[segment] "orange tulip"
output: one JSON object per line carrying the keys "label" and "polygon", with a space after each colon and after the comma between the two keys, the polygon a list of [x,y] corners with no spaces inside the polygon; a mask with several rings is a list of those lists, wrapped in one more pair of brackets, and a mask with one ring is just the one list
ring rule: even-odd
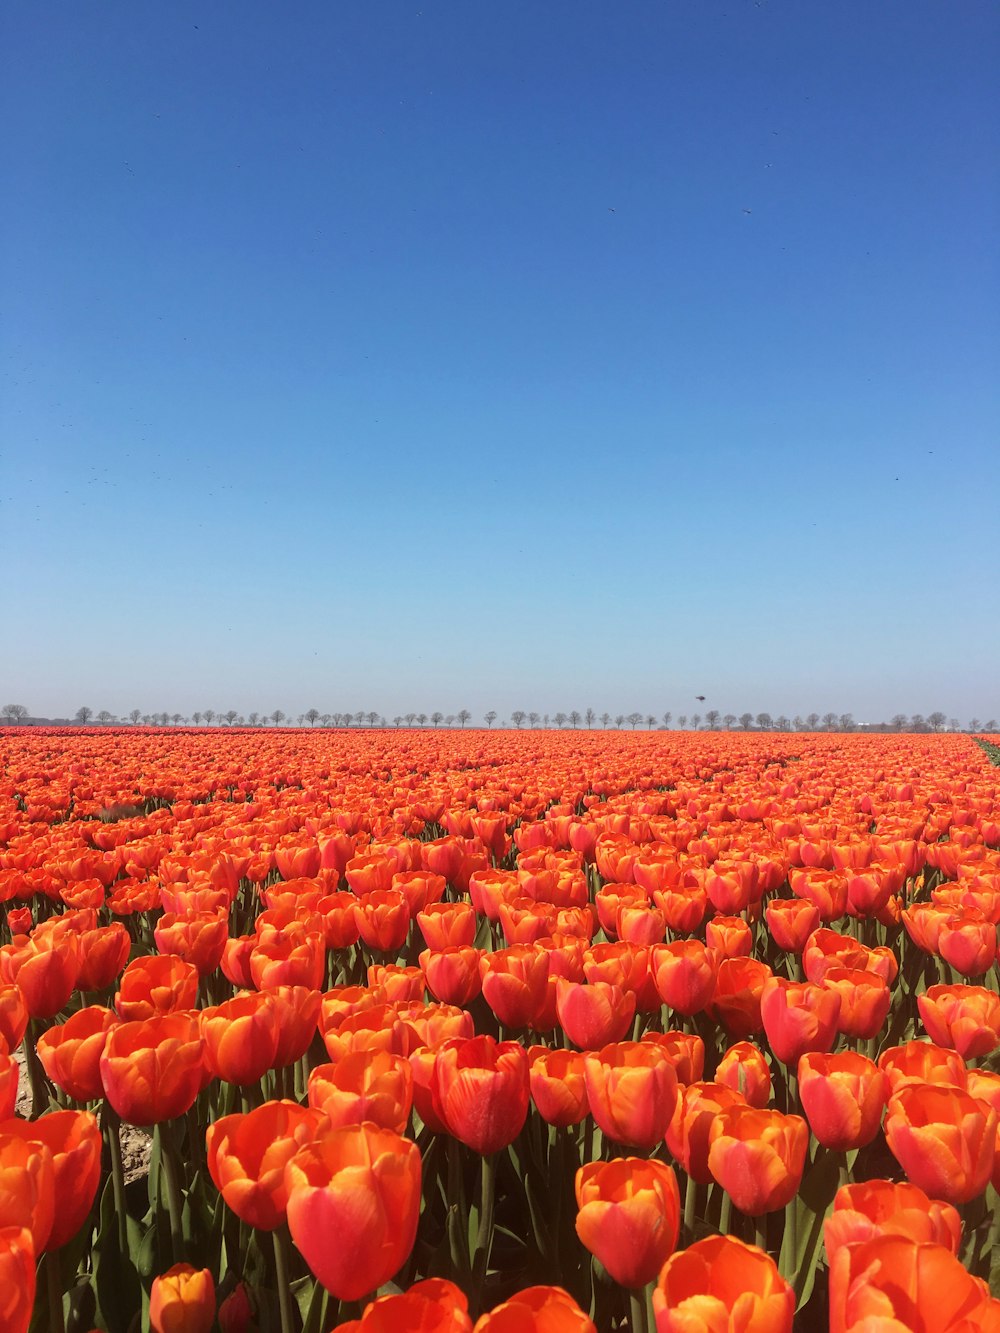
{"label": "orange tulip", "polygon": [[204,1042],[204,1063],[213,1076],[243,1087],[256,1083],[273,1064],[277,1052],[279,1025],[276,1002],[269,992],[243,992],[232,999],[212,1008],[201,1009],[198,1014],[200,1031]]}
{"label": "orange tulip", "polygon": [[652,1296],[657,1333],[791,1333],[795,1304],[794,1291],[782,1277],[768,1254],[731,1236],[716,1235],[703,1239],[671,1257],[661,1272]]}
{"label": "orange tulip", "polygon": [[704,1073],[705,1049],[703,1039],[696,1034],[678,1031],[657,1032],[653,1030],[643,1034],[640,1042],[655,1044],[665,1051],[674,1069],[677,1079],[678,1085],[684,1085],[701,1079]]}
{"label": "orange tulip", "polygon": [[154,936],[159,953],[176,955],[194,966],[200,976],[210,975],[219,966],[228,936],[228,919],[224,912],[210,910],[182,914],[166,912],[161,916],[154,929]]}
{"label": "orange tulip", "polygon": [[250,954],[250,972],[253,983],[259,990],[272,989],[279,986],[301,986],[318,991],[322,985],[325,963],[325,936],[317,931],[308,931],[296,925],[258,943]]}
{"label": "orange tulip", "polygon": [[331,1129],[290,1159],[284,1171],[288,1193],[287,1216],[292,1238],[315,1277],[340,1300],[357,1300],[378,1288],[396,1273],[408,1257],[415,1241],[421,1196],[421,1159],[416,1144],[386,1129],[366,1124]]}
{"label": "orange tulip", "polygon": [[467,902],[439,902],[427,904],[416,916],[416,921],[427,946],[432,950],[439,950],[452,946],[471,946],[474,941],[478,924],[475,909]]}
{"label": "orange tulip", "polygon": [[939,953],[953,968],[967,977],[982,976],[992,967],[997,955],[997,928],[982,912],[968,907],[960,913],[947,917],[941,927],[937,943]]}
{"label": "orange tulip", "polygon": [[909,1182],[893,1182],[886,1180],[872,1180],[842,1186],[835,1197],[833,1211],[824,1223],[824,1239],[828,1263],[832,1267],[836,1251],[845,1245],[875,1239],[885,1234],[902,1235],[914,1241],[929,1242],[945,1246],[957,1255],[962,1236],[962,1222],[957,1210],[950,1204],[930,1199],[924,1191]]}
{"label": "orange tulip", "polygon": [[809,982],[799,983],[773,976],[765,981],[761,994],[760,1009],[765,1033],[774,1056],[784,1064],[796,1065],[801,1055],[808,1051],[829,1051],[835,1042],[841,1001],[837,992]]}
{"label": "orange tulip", "polygon": [[367,1121],[401,1134],[405,1131],[413,1101],[413,1077],[410,1065],[405,1057],[385,1051],[354,1051],[334,1063],[319,1065],[311,1071],[308,1082],[308,1105],[322,1112],[333,1127]]}
{"label": "orange tulip", "polygon": [[55,1204],[54,1167],[50,1150],[40,1142],[28,1139],[19,1134],[0,1131],[0,1227],[25,1227],[31,1234],[33,1250],[36,1255],[44,1251],[53,1227]]}
{"label": "orange tulip", "polygon": [[750,958],[733,958],[723,960],[719,965],[713,997],[708,1006],[708,1014],[723,1026],[730,1037],[745,1038],[762,1030],[761,1009],[761,996],[765,981],[772,975],[770,968],[763,963]]}
{"label": "orange tulip", "polygon": [[11,1118],[0,1124],[0,1137],[10,1135],[47,1150],[51,1156],[55,1199],[58,1203],[48,1237],[36,1245],[36,1252],[56,1250],[73,1238],[81,1228],[92,1206],[101,1176],[101,1135],[96,1118],[87,1111],[64,1110],[47,1113],[30,1122]]}
{"label": "orange tulip", "polygon": [[748,1042],[738,1042],[727,1049],[718,1064],[714,1080],[740,1093],[752,1107],[763,1108],[769,1103],[771,1092],[771,1076],[766,1057],[760,1048]]}
{"label": "orange tulip", "polygon": [[576,1173],[577,1232],[583,1245],[598,1258],[611,1276],[625,1287],[635,1288],[647,1285],[655,1276],[676,1247],[680,1216],[679,1191],[675,1174],[669,1166],[657,1160],[631,1157],[585,1163]]}
{"label": "orange tulip", "polygon": [[432,1092],[434,1109],[450,1134],[484,1156],[510,1144],[523,1127],[527,1114],[529,1089],[527,1052],[515,1042],[498,1043],[489,1035],[451,1042],[439,1051],[435,1062]]}
{"label": "orange tulip", "polygon": [[425,949],[418,957],[428,991],[441,1002],[462,1006],[474,999],[482,989],[480,966],[482,951],[468,945],[456,946],[447,946],[441,949]]}
{"label": "orange tulip", "polygon": [[154,1279],[150,1293],[149,1317],[152,1333],[208,1333],[215,1321],[215,1291],[213,1279],[208,1269],[195,1270],[190,1264],[179,1263]]}
{"label": "orange tulip", "polygon": [[1000,1044],[1000,995],[983,987],[960,985],[935,985],[917,997],[917,1006],[926,1031],[936,1045],[955,1049],[965,1060],[990,1053]]}
{"label": "orange tulip", "polygon": [[716,1117],[723,1108],[748,1104],[739,1092],[718,1083],[692,1082],[681,1089],[665,1134],[666,1143],[673,1157],[680,1163],[687,1175],[700,1184],[712,1183],[713,1178],[708,1164],[709,1134]]}
{"label": "orange tulip", "polygon": [[551,1286],[537,1286],[523,1290],[478,1319],[472,1333],[597,1333],[594,1324],[568,1293],[560,1288]]}
{"label": "orange tulip", "polygon": [[0,984],[0,1044],[5,1043],[8,1050],[13,1051],[21,1042],[26,1030],[29,1016],[21,990],[16,984]]}
{"label": "orange tulip", "polygon": [[552,1125],[564,1127],[580,1123],[588,1113],[589,1105],[587,1095],[583,1053],[532,1045],[528,1050],[530,1095],[543,1120]]}
{"label": "orange tulip", "polygon": [[844,967],[830,967],[825,971],[822,984],[825,988],[838,994],[841,1001],[837,1025],[838,1033],[867,1040],[876,1036],[882,1029],[891,1003],[892,994],[885,978],[871,971]]}
{"label": "orange tulip", "polygon": [[956,1333],[975,1330],[979,1333],[997,1333],[1000,1328],[1000,1301],[991,1299],[986,1283],[970,1275],[951,1251],[943,1246],[917,1242],[900,1235],[887,1235],[839,1248],[832,1261],[829,1280],[831,1333],[870,1328],[905,1329],[913,1333]]}
{"label": "orange tulip", "polygon": [[600,981],[590,984],[579,984],[558,977],[556,981],[556,1000],[558,1020],[569,1039],[581,1049],[593,1049],[623,1039],[631,1024],[636,1010],[636,996],[634,991],[627,991],[618,986]]}
{"label": "orange tulip", "polygon": [[27,1333],[31,1320],[35,1297],[36,1283],[35,1253],[31,1233],[26,1227],[15,1225],[0,1225],[0,1328],[6,1333]]}
{"label": "orange tulip", "polygon": [[39,1059],[49,1079],[70,1096],[79,1101],[97,1100],[105,1096],[100,1074],[99,1061],[105,1047],[108,1033],[119,1022],[112,1010],[99,1006],[91,1006],[74,1012],[65,1023],[51,1027],[39,1037],[36,1048]]}
{"label": "orange tulip", "polygon": [[801,954],[810,935],[820,926],[820,913],[815,904],[805,899],[772,899],[764,908],[766,922],[771,935],[778,947],[786,951]]}
{"label": "orange tulip", "polygon": [[963,1058],[954,1050],[937,1046],[923,1040],[915,1039],[901,1045],[883,1050],[878,1059],[878,1066],[885,1071],[889,1079],[891,1095],[907,1084],[919,1084],[930,1083],[961,1088],[966,1087],[966,1070]]}
{"label": "orange tulip", "polygon": [[198,971],[193,965],[172,954],[141,956],[128,965],[122,973],[119,990],[115,997],[115,1010],[124,1021],[138,1021],[181,1010],[193,1009],[197,1005]]}
{"label": "orange tulip", "polygon": [[888,1146],[910,1180],[932,1196],[953,1203],[965,1203],[982,1193],[990,1179],[994,1161],[998,1116],[992,1107],[955,1087],[911,1084],[900,1087],[889,1099],[884,1126]]}
{"label": "orange tulip", "polygon": [[376,889],[365,894],[354,906],[355,917],[362,941],[371,949],[383,953],[396,953],[401,949],[407,938],[410,922],[410,909],[405,897],[397,888]]}
{"label": "orange tulip", "polygon": [[878,1133],[889,1090],[888,1077],[872,1061],[854,1051],[843,1051],[836,1054],[813,1052],[802,1054],[798,1064],[798,1086],[800,1101],[813,1134],[824,1147],[842,1152],[868,1145]]}
{"label": "orange tulip", "polygon": [[267,991],[275,1000],[278,1023],[278,1043],[272,1068],[283,1069],[299,1060],[308,1050],[316,1031],[323,997],[318,991],[308,987],[291,985],[277,985]]}
{"label": "orange tulip", "polygon": [[60,934],[39,935],[37,931],[31,938],[17,937],[18,942],[0,947],[0,982],[17,983],[27,1011],[31,1017],[51,1018],[63,1008],[75,986],[80,966],[79,940],[76,935],[65,931]]}
{"label": "orange tulip", "polygon": [[480,963],[483,997],[498,1019],[506,1027],[518,1029],[531,1026],[542,1009],[546,995],[549,964],[549,954],[533,945],[523,944],[481,955]]}
{"label": "orange tulip", "polygon": [[147,1126],[176,1118],[190,1108],[202,1087],[204,1075],[204,1045],[196,1018],[187,1013],[172,1013],[134,1022],[126,1022],[110,1030],[99,1064],[102,1082],[108,1101],[123,1120],[134,1125]]}
{"label": "orange tulip", "polygon": [[783,1207],[795,1196],[801,1181],[809,1137],[808,1125],[801,1117],[768,1110],[737,1106],[722,1110],[710,1131],[708,1164],[712,1174],[742,1212],[755,1217]]}
{"label": "orange tulip", "polygon": [[330,1333],[471,1333],[472,1323],[467,1311],[467,1300],[460,1288],[446,1279],[431,1278],[417,1283],[401,1293],[380,1297],[365,1307],[361,1319],[338,1324]]}
{"label": "orange tulip", "polygon": [[748,923],[739,917],[716,916],[708,921],[706,928],[706,943],[719,960],[750,957],[753,945],[752,934]]}
{"label": "orange tulip", "polygon": [[76,981],[77,988],[83,992],[102,990],[112,985],[127,963],[131,946],[131,939],[125,926],[120,922],[114,922],[85,933],[80,938],[81,965]]}
{"label": "orange tulip", "polygon": [[663,1139],[677,1099],[677,1078],[667,1053],[654,1043],[620,1042],[606,1045],[600,1051],[584,1056],[584,1067],[587,1095],[590,1111],[603,1134],[616,1142],[632,1147],[649,1149]]}
{"label": "orange tulip", "polygon": [[284,1221],[288,1195],[284,1172],[286,1164],[303,1147],[314,1140],[325,1129],[326,1121],[322,1113],[290,1101],[269,1101],[247,1113],[226,1116],[210,1125],[206,1132],[207,1164],[213,1181],[230,1209],[243,1221],[259,1230],[272,1231]]}
{"label": "orange tulip", "polygon": [[680,1014],[690,1016],[703,1011],[711,999],[715,989],[717,962],[714,952],[695,938],[657,946],[651,951],[650,964],[657,991],[665,1004]]}

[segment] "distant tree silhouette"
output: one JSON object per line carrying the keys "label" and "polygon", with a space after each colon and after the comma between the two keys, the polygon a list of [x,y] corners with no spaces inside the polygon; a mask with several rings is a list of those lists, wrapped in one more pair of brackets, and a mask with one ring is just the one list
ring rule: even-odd
{"label": "distant tree silhouette", "polygon": [[647,729],[651,729],[656,723],[656,719],[655,715],[648,714],[645,719]]}
{"label": "distant tree silhouette", "polygon": [[787,716],[783,714],[775,718],[775,729],[782,731],[786,731],[790,730],[791,724]]}
{"label": "distant tree silhouette", "polygon": [[603,728],[606,730],[608,725],[611,720],[610,714],[606,711],[600,715],[600,720]]}
{"label": "distant tree silhouette", "polygon": [[723,718],[723,722],[726,730],[730,730],[737,720],[736,716],[731,713],[726,713]]}
{"label": "distant tree silhouette", "polygon": [[928,715],[927,721],[933,730],[937,731],[941,730],[945,722],[945,714],[940,711],[935,711]]}
{"label": "distant tree silhouette", "polygon": [[469,720],[470,721],[472,716],[471,712],[467,709],[463,708],[456,715],[463,729]]}
{"label": "distant tree silhouette", "polygon": [[230,709],[225,713],[224,718],[228,725],[232,726],[238,716],[238,711],[234,709]]}
{"label": "distant tree silhouette", "polygon": [[592,729],[596,720],[596,715],[594,709],[590,707],[588,707],[585,713],[585,721],[588,729]]}
{"label": "distant tree silhouette", "polygon": [[285,720],[285,715],[281,709],[275,709],[270,715],[271,720],[275,726],[278,726],[281,722]]}
{"label": "distant tree silhouette", "polygon": [[431,720],[434,726],[438,727],[442,720],[444,715],[441,711],[436,711],[431,714]]}
{"label": "distant tree silhouette", "polygon": [[554,716],[554,720],[558,728],[561,728],[567,720],[567,715],[562,712],[557,712]]}
{"label": "distant tree silhouette", "polygon": [[113,721],[113,716],[109,710],[103,708],[97,715],[96,721],[102,725],[106,725]]}
{"label": "distant tree silhouette", "polygon": [[836,714],[832,712],[828,712],[822,716],[822,723],[825,730],[830,731],[836,727],[838,718]]}
{"label": "distant tree silhouette", "polygon": [[526,717],[525,711],[518,709],[512,711],[511,716],[513,723],[518,730],[522,727]]}
{"label": "distant tree silhouette", "polygon": [[641,713],[634,711],[627,715],[627,720],[632,728],[634,730],[641,721],[642,717]]}
{"label": "distant tree silhouette", "polygon": [[854,730],[855,725],[852,713],[842,713],[838,719],[838,723],[841,730],[846,732]]}
{"label": "distant tree silhouette", "polygon": [[578,710],[572,710],[569,715],[569,720],[571,725],[574,729],[578,727],[581,720],[582,720],[581,715]]}
{"label": "distant tree silhouette", "polygon": [[753,721],[753,715],[748,712],[744,712],[738,719],[742,728],[746,730],[750,729]]}
{"label": "distant tree silhouette", "polygon": [[702,717],[700,713],[695,713],[691,718],[692,726],[694,730],[699,730]]}
{"label": "distant tree silhouette", "polygon": [[540,715],[536,712],[529,712],[528,717],[529,724],[532,728],[536,728],[540,720]]}
{"label": "distant tree silhouette", "polygon": [[672,712],[667,711],[662,714],[663,727],[669,730],[672,718]]}
{"label": "distant tree silhouette", "polygon": [[216,715],[213,709],[204,710],[203,714],[206,725],[210,726]]}
{"label": "distant tree silhouette", "polygon": [[491,710],[484,714],[484,720],[487,722],[488,728],[492,728],[493,723],[496,719],[497,715],[496,711],[491,709]]}
{"label": "distant tree silhouette", "polygon": [[77,711],[75,715],[75,720],[85,726],[93,716],[93,710],[88,706],[81,706]]}
{"label": "distant tree silhouette", "polygon": [[616,728],[620,730],[625,721],[624,715],[618,714],[614,719]]}
{"label": "distant tree silhouette", "polygon": [[307,721],[309,721],[310,725],[313,727],[320,716],[319,710],[315,708],[309,708],[304,715]]}
{"label": "distant tree silhouette", "polygon": [[28,707],[17,703],[4,705],[1,711],[3,716],[15,724],[20,724],[28,714]]}
{"label": "distant tree silhouette", "polygon": [[706,727],[711,730],[717,729],[720,716],[719,710],[711,709],[706,712],[705,717]]}
{"label": "distant tree silhouette", "polygon": [[807,728],[810,730],[816,730],[820,721],[820,717],[818,713],[812,711],[805,719]]}
{"label": "distant tree silhouette", "polygon": [[978,732],[981,728],[979,719],[975,717],[969,720],[968,729],[971,732]]}
{"label": "distant tree silhouette", "polygon": [[770,730],[774,724],[771,715],[766,712],[762,712],[757,714],[756,719],[756,723],[759,728],[763,730]]}

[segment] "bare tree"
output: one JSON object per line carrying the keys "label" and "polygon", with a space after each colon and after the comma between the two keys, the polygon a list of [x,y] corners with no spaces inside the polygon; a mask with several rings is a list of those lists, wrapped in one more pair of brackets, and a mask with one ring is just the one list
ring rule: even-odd
{"label": "bare tree", "polygon": [[756,717],[757,726],[762,730],[770,730],[773,726],[773,721],[771,715],[766,712],[759,712]]}
{"label": "bare tree", "polygon": [[467,709],[463,708],[456,714],[462,728],[464,728],[468,721],[470,721],[472,716],[471,712]]}
{"label": "bare tree", "polygon": [[213,709],[207,709],[209,710],[204,710],[203,715],[206,725],[210,726],[216,715]]}
{"label": "bare tree", "polygon": [[367,720],[370,727],[374,728],[379,719],[379,714],[373,710],[369,710],[366,715]]}
{"label": "bare tree", "polygon": [[554,720],[558,728],[561,728],[567,720],[567,715],[562,712],[557,712],[554,716]]}
{"label": "bare tree", "polygon": [[600,720],[603,728],[606,730],[608,725],[611,720],[610,714],[606,711],[600,715]]}
{"label": "bare tree", "polygon": [[17,703],[4,705],[1,711],[3,716],[15,724],[20,724],[28,714],[28,710],[26,706]]}
{"label": "bare tree", "polygon": [[425,726],[429,716],[425,713],[419,713],[417,717],[417,721],[421,727]]}
{"label": "bare tree", "polygon": [[832,712],[829,712],[823,715],[822,722],[824,729],[828,731],[835,729],[838,719],[836,714]]}
{"label": "bare tree", "polygon": [[985,734],[993,734],[997,733],[998,729],[997,723],[995,719],[992,718],[986,721],[982,729]]}
{"label": "bare tree", "polygon": [[194,724],[199,725],[202,719],[202,715],[200,711],[197,711],[192,714]]}
{"label": "bare tree", "polygon": [[526,713],[522,710],[518,709],[512,711],[511,716],[516,728],[519,729],[522,727],[526,717]]}
{"label": "bare tree", "polygon": [[182,719],[182,715],[178,712],[177,712],[172,715],[171,720],[175,726],[179,725]]}
{"label": "bare tree", "polygon": [[569,720],[571,725],[574,729],[578,727],[581,720],[582,720],[581,715],[578,710],[572,710],[569,715]]}
{"label": "bare tree", "polygon": [[944,725],[945,721],[945,714],[940,711],[935,711],[928,715],[927,720],[928,723],[934,731],[940,731]]}
{"label": "bare tree", "polygon": [[705,715],[705,720],[707,729],[713,730],[717,729],[720,716],[719,710],[715,709],[709,709]]}
{"label": "bare tree", "polygon": [[495,710],[490,710],[484,714],[484,719],[487,723],[489,729],[491,729],[494,721],[496,720],[497,714]]}
{"label": "bare tree", "polygon": [[409,712],[404,716],[407,726],[412,727],[416,718],[416,712]]}
{"label": "bare tree", "polygon": [[694,730],[699,730],[702,717],[700,713],[696,713],[692,715],[691,720],[692,726]]}
{"label": "bare tree", "polygon": [[616,729],[621,729],[625,721],[625,716],[621,714],[617,714],[614,719]]}
{"label": "bare tree", "polygon": [[130,712],[128,716],[133,725],[137,724],[141,716],[141,710],[137,708],[133,708]]}
{"label": "bare tree", "polygon": [[627,720],[634,731],[635,727],[642,721],[642,714],[637,711],[634,711],[627,715]]}
{"label": "bare tree", "polygon": [[738,719],[742,728],[746,730],[750,729],[753,721],[753,715],[748,712],[744,712]]}
{"label": "bare tree", "polygon": [[647,729],[651,729],[656,723],[656,719],[655,715],[648,714],[645,719]]}
{"label": "bare tree", "polygon": [[82,706],[77,711],[75,715],[75,720],[85,726],[93,716],[93,710],[88,706]]}
{"label": "bare tree", "polygon": [[453,726],[455,719],[455,714],[449,714],[445,716],[444,722],[446,727],[450,728]]}
{"label": "bare tree", "polygon": [[981,730],[979,718],[974,717],[969,721],[968,730],[974,733]]}
{"label": "bare tree", "polygon": [[791,727],[790,721],[786,715],[782,714],[775,719],[775,729],[782,731],[789,731]]}
{"label": "bare tree", "polygon": [[667,711],[663,713],[662,717],[663,727],[669,730],[672,718],[672,712]]}
{"label": "bare tree", "polygon": [[228,725],[232,726],[238,715],[238,711],[234,709],[230,709],[225,713],[224,718]]}
{"label": "bare tree", "polygon": [[840,730],[847,732],[854,730],[855,725],[853,716],[850,712],[839,715],[838,722]]}
{"label": "bare tree", "polygon": [[319,710],[315,708],[309,708],[304,715],[310,726],[314,726],[320,715]]}
{"label": "bare tree", "polygon": [[444,714],[440,711],[436,711],[431,714],[431,720],[434,726],[437,728],[443,719]]}
{"label": "bare tree", "polygon": [[530,727],[537,728],[540,720],[540,715],[536,712],[529,712],[528,719]]}
{"label": "bare tree", "polygon": [[271,720],[275,726],[278,726],[281,722],[285,720],[285,715],[281,709],[275,709],[270,715]]}
{"label": "bare tree", "polygon": [[802,732],[804,728],[804,723],[802,718],[800,715],[796,715],[792,720],[792,729],[796,732]]}
{"label": "bare tree", "polygon": [[106,709],[102,709],[97,715],[96,720],[100,725],[107,725],[114,720],[113,716],[110,711]]}
{"label": "bare tree", "polygon": [[723,718],[723,722],[726,730],[730,730],[737,720],[736,716],[731,713],[726,713]]}
{"label": "bare tree", "polygon": [[593,729],[594,723],[596,720],[596,715],[594,709],[590,707],[588,707],[585,713],[585,721],[588,729]]}
{"label": "bare tree", "polygon": [[815,712],[811,712],[805,719],[807,728],[810,730],[816,730],[819,724],[820,720],[819,714]]}

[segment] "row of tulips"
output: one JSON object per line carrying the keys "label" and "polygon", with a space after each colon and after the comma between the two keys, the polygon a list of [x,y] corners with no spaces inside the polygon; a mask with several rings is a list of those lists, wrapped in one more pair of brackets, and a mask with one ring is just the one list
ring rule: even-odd
{"label": "row of tulips", "polygon": [[[7,766],[8,825],[0,872],[10,943],[0,948],[0,1257],[14,1283],[0,1283],[1,1328],[113,1329],[484,1328],[790,1328],[796,1306],[804,1327],[852,1328],[876,1317],[910,1327],[994,1327],[997,1310],[985,1284],[995,1240],[1000,1078],[987,1064],[1000,1039],[996,969],[999,869],[996,783],[977,751],[923,742],[927,763],[891,774],[898,740],[885,752],[819,737],[809,777],[783,780],[770,739],[742,738],[722,756],[636,737],[616,773],[596,752],[589,772],[556,752],[549,782],[513,777],[514,760],[485,753],[405,786],[373,755],[344,754],[339,778],[328,756],[294,754],[236,733],[229,763],[246,774],[247,745],[264,744],[250,785],[211,774],[213,800],[194,805],[182,764],[112,824],[92,819],[98,801],[128,797],[120,782],[102,795],[68,738],[55,738],[70,801],[42,803],[25,755]],[[156,1128],[148,1180],[124,1181],[120,1122]],[[15,1118],[21,1043],[34,1115]],[[832,776],[847,767],[857,785],[842,808]],[[355,785],[368,794],[353,811],[345,796]],[[864,788],[861,758],[880,767]]]}

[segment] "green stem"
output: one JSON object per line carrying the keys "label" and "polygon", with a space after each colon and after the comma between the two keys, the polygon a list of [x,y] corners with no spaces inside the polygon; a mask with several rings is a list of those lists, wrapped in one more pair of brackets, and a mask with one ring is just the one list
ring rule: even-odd
{"label": "green stem", "polygon": [[794,1285],[796,1277],[798,1242],[798,1223],[797,1198],[793,1198],[785,1207],[785,1229],[787,1242],[783,1247],[788,1257],[790,1271],[782,1275]]}
{"label": "green stem", "polygon": [[694,1240],[694,1230],[696,1218],[698,1185],[694,1178],[688,1175],[685,1192],[683,1222],[685,1244],[690,1245]]}
{"label": "green stem", "polygon": [[732,1201],[728,1192],[723,1192],[719,1225],[719,1233],[722,1235],[729,1235],[731,1230]]}
{"label": "green stem", "polygon": [[23,1043],[23,1048],[32,1100],[32,1118],[37,1118],[44,1113],[47,1108],[48,1099],[45,1089],[45,1078],[35,1049],[36,1031],[36,1020],[30,1019],[26,1028]]}
{"label": "green stem", "polygon": [[291,1298],[289,1283],[287,1248],[288,1242],[287,1226],[283,1223],[272,1233],[280,1312],[281,1333],[293,1333]]}
{"label": "green stem", "polygon": [[107,1100],[104,1106],[104,1125],[108,1142],[111,1165],[113,1193],[115,1204],[119,1249],[119,1255],[124,1256],[128,1254],[127,1221],[124,1172],[120,1136],[120,1119]]}
{"label": "green stem", "polygon": [[648,1333],[648,1325],[646,1317],[646,1303],[644,1289],[629,1289],[630,1321],[630,1327],[631,1333]]}
{"label": "green stem", "polygon": [[169,1122],[162,1122],[156,1126],[156,1132],[159,1138],[161,1164],[166,1190],[173,1259],[174,1264],[184,1261],[184,1246],[182,1216],[182,1199],[177,1167],[176,1148]]}
{"label": "green stem", "polygon": [[63,1307],[63,1296],[61,1275],[60,1252],[57,1248],[46,1254],[44,1263],[46,1274],[48,1301],[49,1327],[50,1333],[64,1333],[65,1327]]}
{"label": "green stem", "polygon": [[488,1271],[494,1230],[495,1193],[497,1162],[497,1154],[490,1154],[482,1156],[481,1169],[481,1185],[478,1233],[473,1264],[473,1306],[477,1313],[481,1312],[483,1289]]}
{"label": "green stem", "polygon": [[767,1213],[753,1218],[754,1236],[754,1244],[766,1253],[768,1248]]}

